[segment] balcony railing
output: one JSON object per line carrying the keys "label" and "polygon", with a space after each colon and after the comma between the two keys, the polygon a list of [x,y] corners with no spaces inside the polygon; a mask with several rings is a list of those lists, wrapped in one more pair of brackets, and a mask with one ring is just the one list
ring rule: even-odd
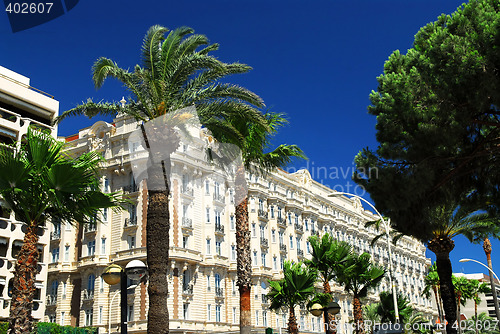
{"label": "balcony railing", "polygon": [[123,188],[123,193],[130,193],[137,192],[138,190],[138,186],[134,184],[130,185],[128,185],[123,187],[122,190]]}
{"label": "balcony railing", "polygon": [[188,295],[193,295],[193,284],[188,284],[183,286],[183,294]]}
{"label": "balcony railing", "polygon": [[262,294],[261,297],[261,303],[263,304],[267,304],[265,305],[269,304],[269,300],[267,295],[266,294]]}
{"label": "balcony railing", "polygon": [[300,257],[304,257],[304,251],[300,249],[297,249],[297,256]]}
{"label": "balcony railing", "polygon": [[94,298],[94,290],[90,290],[84,289],[83,292],[83,300],[90,300]]}
{"label": "balcony railing", "polygon": [[50,237],[51,240],[56,240],[61,238],[61,232],[59,231],[53,231],[55,232],[51,232]]}
{"label": "balcony railing", "polygon": [[280,244],[280,252],[286,252],[287,250],[287,246],[284,244]]}
{"label": "balcony railing", "polygon": [[268,247],[268,245],[269,243],[267,238],[263,237],[260,238],[260,243],[261,247]]}
{"label": "balcony railing", "polygon": [[137,217],[133,217],[131,218],[125,218],[124,228],[125,227],[132,227],[137,226]]}
{"label": "balcony railing", "polygon": [[185,217],[183,217],[182,220],[182,227],[185,228],[193,228],[193,226],[192,219]]}
{"label": "balcony railing", "polygon": [[219,287],[216,287],[215,290],[215,296],[218,297],[223,298],[224,296],[223,292],[223,288]]}
{"label": "balcony railing", "polygon": [[56,305],[57,301],[57,295],[47,295],[46,300],[46,305],[49,306]]}
{"label": "balcony railing", "polygon": [[283,227],[286,227],[286,222],[284,218],[282,217],[278,217],[277,220],[277,224]]}
{"label": "balcony railing", "polygon": [[190,197],[194,196],[194,191],[191,187],[187,186],[182,186],[181,189],[181,193],[185,195],[192,196]]}
{"label": "balcony railing", "polygon": [[261,218],[267,219],[268,218],[268,214],[265,210],[261,209],[259,209],[258,212],[258,217]]}
{"label": "balcony railing", "polygon": [[223,203],[225,202],[225,197],[222,195],[215,193],[213,195],[213,199],[216,201]]}
{"label": "balcony railing", "polygon": [[95,223],[89,223],[91,224],[86,224],[84,227],[84,232],[87,233],[96,232],[97,226]]}
{"label": "balcony railing", "polygon": [[224,226],[221,224],[215,224],[215,231],[220,233],[224,233]]}
{"label": "balcony railing", "polygon": [[303,233],[304,229],[305,228],[301,225],[297,223],[295,223],[294,226],[296,231],[302,233]]}

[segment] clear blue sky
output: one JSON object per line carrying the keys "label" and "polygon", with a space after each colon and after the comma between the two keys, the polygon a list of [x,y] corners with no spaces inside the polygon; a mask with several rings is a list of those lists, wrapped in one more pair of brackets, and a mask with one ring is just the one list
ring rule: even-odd
{"label": "clear blue sky", "polygon": [[[225,62],[239,61],[250,65],[255,69],[248,74],[231,77],[230,81],[245,86],[260,95],[272,111],[286,113],[291,123],[275,138],[275,143],[298,144],[308,155],[310,161],[296,163],[293,168],[307,167],[315,179],[339,190],[360,192],[349,180],[353,170],[353,158],[360,149],[367,146],[375,148],[375,117],[367,114],[369,92],[377,89],[376,77],[382,73],[384,62],[395,49],[405,52],[412,46],[414,36],[420,27],[434,20],[442,13],[451,14],[462,2],[458,0],[429,0],[301,1],[267,0],[165,1],[81,0],[75,8],[57,19],[25,31],[12,33],[5,11],[0,13],[0,65],[30,77],[33,86],[54,95],[60,102],[60,111],[71,108],[90,97],[96,100],[120,100],[125,93],[119,84],[111,80],[106,82],[101,90],[96,91],[91,81],[91,66],[98,57],[103,56],[113,59],[122,67],[131,68],[139,62],[140,48],[143,36],[151,25],[158,24],[171,28],[188,25],[221,45],[216,55]],[[457,272],[484,272],[478,264],[458,263],[458,258],[467,257],[486,262],[481,245],[473,245],[457,237],[455,250],[451,254],[453,269]],[[82,128],[90,125],[98,119],[72,118],[61,123],[58,134],[65,136],[75,133]],[[493,252],[494,269],[500,273],[500,243],[495,240]]]}

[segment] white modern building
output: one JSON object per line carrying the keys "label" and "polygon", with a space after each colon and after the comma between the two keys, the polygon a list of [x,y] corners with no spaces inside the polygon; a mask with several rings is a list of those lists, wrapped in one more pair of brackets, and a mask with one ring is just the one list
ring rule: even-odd
{"label": "white modern building", "polygon": [[[50,131],[52,135],[56,136],[57,128],[50,125],[58,114],[59,102],[49,95],[30,86],[30,79],[26,77],[0,66],[0,142],[9,144],[20,143],[23,137],[27,133],[29,126]],[[11,295],[11,281],[16,257],[23,243],[24,235],[24,226],[22,222],[16,220],[15,216],[7,211],[3,206],[0,197],[0,319],[6,319],[9,315],[9,303]],[[34,319],[42,320],[45,312],[45,301],[47,270],[49,236],[48,227],[39,229],[39,249],[41,254],[38,264],[38,273],[36,277],[36,291],[33,314]]]}
{"label": "white modern building", "polygon": [[[495,304],[493,293],[489,291],[489,293],[479,295],[479,299],[482,301],[477,305],[477,311],[478,315],[484,312],[490,317],[496,319]],[[463,274],[465,273],[454,273],[454,275],[458,277],[463,276],[470,280],[474,279],[486,284],[492,289],[490,279],[488,275],[481,273]],[[465,315],[466,319],[473,319],[475,312],[475,304],[473,300],[468,300],[465,306],[461,306],[461,314]],[[494,281],[497,294],[497,300],[500,295],[500,283],[495,277]],[[500,303],[500,300],[497,301]]]}
{"label": "white modern building", "polygon": [[[82,229],[64,225],[55,227],[51,234],[46,320],[66,325],[100,327],[100,333],[119,331],[119,286],[108,286],[101,277],[104,268],[113,262],[123,266],[135,259],[146,261],[146,225],[147,193],[144,182],[135,184],[133,173],[137,167],[136,160],[145,154],[139,142],[129,144],[128,137],[139,125],[132,119],[118,115],[112,125],[101,121],[67,138],[69,153],[76,156],[92,149],[102,153],[106,161],[102,171],[102,188],[108,192],[121,192],[134,202],[127,210],[119,212],[102,211],[102,220],[106,223]],[[234,188],[223,172],[204,160],[207,137],[204,131],[195,130],[189,140],[182,141],[172,158],[170,213],[171,212],[169,294],[170,331],[174,332],[237,331],[239,320],[239,299],[236,281],[236,248],[234,206]],[[365,222],[378,219],[372,212],[364,210],[359,200],[342,197],[327,197],[334,191],[311,179],[309,171],[303,170],[290,174],[280,170],[264,176],[248,175],[252,265],[252,323],[257,329],[286,327],[288,313],[275,313],[268,310],[268,280],[280,278],[284,260],[300,260],[310,257],[308,237],[316,234],[331,233],[334,237],[352,244],[355,250],[369,252],[375,262],[388,268],[387,244],[380,240],[374,248],[369,245],[376,232],[363,226]],[[430,300],[423,296],[423,279],[431,261],[425,257],[425,247],[411,238],[404,237],[392,251],[399,292],[406,294],[418,309],[429,315],[436,315]],[[128,295],[128,328],[130,333],[146,333],[148,298],[146,286],[141,284]],[[342,309],[338,317],[343,324],[352,319],[352,298],[332,282],[334,294]],[[298,308],[296,314],[302,332],[322,332],[321,319],[313,317],[307,310]],[[373,301],[377,292],[389,289],[387,280],[370,296]]]}

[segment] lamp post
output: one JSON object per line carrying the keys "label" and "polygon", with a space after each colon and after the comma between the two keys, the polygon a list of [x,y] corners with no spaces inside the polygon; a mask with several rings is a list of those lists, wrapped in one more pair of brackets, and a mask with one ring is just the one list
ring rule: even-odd
{"label": "lamp post", "polygon": [[344,195],[351,196],[356,198],[362,201],[370,206],[376,213],[379,217],[384,226],[387,239],[388,250],[389,262],[389,282],[392,288],[393,299],[395,314],[396,323],[399,323],[400,319],[399,318],[399,313],[397,301],[396,287],[395,280],[393,276],[394,271],[392,261],[392,252],[390,236],[389,229],[389,224],[378,211],[375,206],[365,199],[355,194],[344,192],[338,192],[327,195],[329,197],[338,197]]}
{"label": "lamp post", "polygon": [[[137,281],[143,278],[147,273],[147,267],[141,260],[133,260],[128,263],[124,269],[120,266],[116,264],[111,264],[110,266],[106,267],[102,274],[102,277],[105,282],[110,285],[114,285],[120,283],[120,293],[121,297],[120,308],[121,311],[120,334],[127,334],[127,276],[132,280]],[[108,324],[108,325],[110,329],[110,324]]]}
{"label": "lamp post", "polygon": [[494,299],[495,313],[496,311],[497,320],[500,320],[500,311],[496,290],[496,288],[494,284],[494,279],[493,281],[492,276],[493,274],[499,283],[500,281],[498,277],[489,266],[486,265],[479,261],[473,259],[463,258],[465,259],[460,259],[459,262],[467,262],[471,261],[477,263],[481,265],[489,270],[490,281],[492,292],[492,294]]}
{"label": "lamp post", "polygon": [[335,331],[331,331],[329,323],[326,323],[328,320],[328,314],[336,315],[340,312],[341,308],[337,302],[333,301],[329,303],[327,307],[323,307],[320,303],[315,303],[309,308],[309,312],[313,315],[317,317],[321,316],[323,313],[325,322],[326,324],[326,333],[336,333],[336,329]]}

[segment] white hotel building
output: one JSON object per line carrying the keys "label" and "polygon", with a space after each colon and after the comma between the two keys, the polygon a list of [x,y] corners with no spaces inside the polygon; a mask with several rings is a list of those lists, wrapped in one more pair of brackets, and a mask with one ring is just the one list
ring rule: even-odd
{"label": "white hotel building", "polygon": [[[58,114],[59,102],[49,95],[31,86],[29,78],[0,66],[0,142],[8,144],[19,144],[30,127],[48,130],[55,137],[58,129],[50,125]],[[23,223],[17,220],[14,214],[5,209],[4,203],[0,197],[0,319],[6,320],[9,314],[13,272],[17,254],[20,250],[23,243],[25,227]],[[38,261],[38,272],[35,283],[36,290],[32,316],[36,320],[43,320],[45,312],[45,297],[47,273],[49,234],[48,227],[40,228],[38,233],[40,257]]]}
{"label": "white hotel building", "polygon": [[[106,211],[102,213],[105,224],[76,229],[68,225],[56,226],[51,233],[48,272],[47,304],[45,320],[67,325],[100,327],[100,333],[119,332],[119,286],[109,286],[100,278],[104,268],[113,262],[123,266],[135,259],[146,261],[146,222],[147,194],[143,183],[135,184],[133,176],[134,158],[144,153],[139,145],[128,145],[128,137],[137,127],[137,121],[119,115],[112,125],[101,121],[67,138],[69,154],[78,155],[89,150],[99,150],[107,160],[102,170],[102,184],[105,191],[120,191],[133,200],[133,205],[121,212]],[[239,319],[239,298],[236,283],[236,250],[233,190],[220,170],[203,160],[206,137],[201,130],[188,142],[182,143],[172,157],[171,195],[170,270],[168,275],[170,330],[174,332],[237,331]],[[332,190],[311,179],[309,172],[302,170],[291,174],[279,170],[263,177],[248,174],[250,224],[253,273],[252,323],[257,329],[286,327],[287,314],[271,312],[265,295],[268,291],[268,280],[278,278],[282,275],[281,265],[284,260],[299,260],[310,257],[308,237],[314,234],[330,233],[338,239],[347,241],[358,251],[367,251],[373,256],[374,261],[384,267],[388,268],[388,254],[385,241],[379,241],[373,249],[369,245],[376,231],[364,227],[364,222],[377,219],[374,214],[363,209],[359,201],[344,197],[334,198],[328,197]],[[399,292],[406,294],[417,308],[427,314],[436,314],[430,301],[423,296],[423,279],[430,262],[425,256],[425,246],[405,236],[393,250],[393,261],[397,275]],[[128,329],[130,333],[146,333],[148,296],[145,284],[141,284],[128,294]],[[337,286],[333,285],[334,295],[342,309],[337,318],[347,323],[352,317],[351,297]],[[298,307],[296,314],[302,332],[324,332],[319,320]],[[389,289],[386,279],[375,293]]]}

